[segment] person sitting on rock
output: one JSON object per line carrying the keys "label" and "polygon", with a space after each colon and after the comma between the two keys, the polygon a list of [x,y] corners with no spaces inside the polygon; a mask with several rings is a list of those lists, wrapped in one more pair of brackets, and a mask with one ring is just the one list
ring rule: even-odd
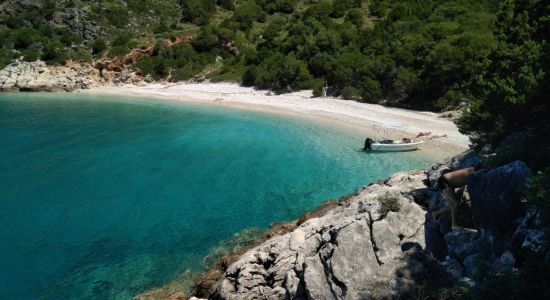
{"label": "person sitting on rock", "polygon": [[468,178],[474,171],[474,167],[472,167],[451,171],[441,175],[437,183],[438,190],[442,193],[443,197],[449,205],[432,213],[434,220],[438,218],[441,215],[447,212],[451,212],[451,219],[452,229],[460,228],[456,223],[456,210],[460,204],[460,200],[457,196],[455,192],[455,188],[459,188],[463,187],[467,184]]}

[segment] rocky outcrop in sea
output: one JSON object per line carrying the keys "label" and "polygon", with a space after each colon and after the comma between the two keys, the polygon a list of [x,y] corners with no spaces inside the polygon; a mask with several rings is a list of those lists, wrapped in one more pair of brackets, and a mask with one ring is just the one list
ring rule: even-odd
{"label": "rocky outcrop in sea", "polygon": [[45,62],[40,61],[30,62],[25,62],[17,61],[0,70],[0,91],[69,91],[88,88],[99,83],[100,77],[99,71],[90,64],[70,63],[64,66],[47,66]]}
{"label": "rocky outcrop in sea", "polygon": [[202,283],[196,291],[196,296],[217,299],[376,299],[417,297],[421,286],[433,290],[452,287],[474,288],[479,284],[475,278],[480,269],[496,272],[504,272],[517,268],[522,254],[527,250],[546,255],[548,251],[542,242],[543,228],[539,210],[533,207],[525,207],[521,200],[521,193],[530,174],[528,167],[519,161],[494,169],[483,169],[476,172],[466,187],[457,191],[462,199],[458,221],[463,228],[451,230],[450,216],[444,215],[435,220],[430,213],[447,205],[435,185],[442,171],[480,165],[481,159],[473,152],[469,152],[435,165],[426,171],[403,172],[359,190],[333,208],[302,223],[290,232],[274,237],[251,249],[229,263],[225,261],[209,274],[221,274],[220,278],[209,287]]}

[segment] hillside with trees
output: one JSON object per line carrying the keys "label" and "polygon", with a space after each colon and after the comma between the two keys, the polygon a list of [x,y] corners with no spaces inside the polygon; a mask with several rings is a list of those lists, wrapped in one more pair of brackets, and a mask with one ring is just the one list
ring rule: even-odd
{"label": "hillside with trees", "polygon": [[[432,1],[344,0],[340,1],[292,0],[269,1],[265,0],[180,0],[129,0],[75,1],[5,1],[0,10],[0,67],[17,58],[33,61],[39,58],[51,64],[63,64],[66,60],[89,61],[126,55],[131,49],[156,44],[152,56],[143,57],[133,66],[141,75],[172,81],[187,80],[209,67],[206,77],[211,80],[241,82],[245,85],[285,92],[301,89],[313,89],[318,96],[323,86],[328,85],[330,95],[361,101],[435,110],[453,108],[465,100],[460,91],[471,86],[475,76],[489,64],[489,53],[497,47],[493,31],[499,1]],[[192,43],[167,45],[164,40],[176,41],[180,36],[193,36]]]}

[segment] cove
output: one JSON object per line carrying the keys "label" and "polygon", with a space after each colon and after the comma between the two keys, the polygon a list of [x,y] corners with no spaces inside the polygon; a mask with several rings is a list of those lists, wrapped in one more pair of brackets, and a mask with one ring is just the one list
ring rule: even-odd
{"label": "cove", "polygon": [[267,228],[271,222],[293,219],[314,208],[323,200],[339,197],[375,180],[384,178],[398,171],[427,167],[432,161],[418,152],[369,154],[359,151],[364,139],[320,122],[273,114],[144,99],[68,94],[4,94],[0,95],[0,299],[128,299],[150,288],[166,283],[185,271],[198,272],[203,269],[202,259],[222,241],[247,228]]}

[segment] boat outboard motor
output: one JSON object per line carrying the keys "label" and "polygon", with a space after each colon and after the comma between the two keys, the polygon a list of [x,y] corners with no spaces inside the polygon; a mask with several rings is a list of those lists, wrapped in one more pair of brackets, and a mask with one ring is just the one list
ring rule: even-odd
{"label": "boat outboard motor", "polygon": [[371,145],[374,141],[371,138],[367,138],[365,141],[364,148],[363,150],[373,150],[371,149]]}

